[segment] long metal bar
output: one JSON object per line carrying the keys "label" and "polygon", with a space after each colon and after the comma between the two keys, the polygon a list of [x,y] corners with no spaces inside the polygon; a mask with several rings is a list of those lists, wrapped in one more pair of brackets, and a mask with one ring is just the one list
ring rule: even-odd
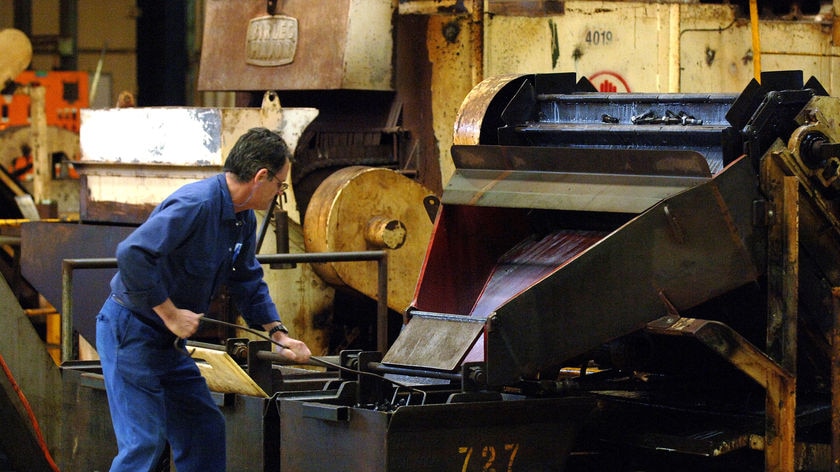
{"label": "long metal bar", "polygon": [[[260,350],[255,354],[258,359],[270,361],[282,365],[301,365],[300,363],[292,361],[285,357],[281,354],[276,352]],[[324,363],[331,364],[340,365],[340,356],[312,356],[311,360],[305,364],[318,367],[325,367]]]}
{"label": "long metal bar", "polygon": [[445,372],[426,369],[414,369],[388,365],[377,362],[367,362],[367,370],[383,374],[407,375],[411,376],[441,379],[457,382],[461,382],[463,376],[459,373]]}
{"label": "long metal bar", "polygon": [[263,242],[276,207],[277,205],[277,200],[276,198],[272,200],[269,208],[266,213],[263,219],[259,230],[257,234],[257,240],[256,251],[259,252],[262,247]]}
{"label": "long metal bar", "polygon": [[[280,263],[310,263],[376,261],[378,266],[377,315],[377,348],[384,353],[387,349],[387,322],[388,316],[387,293],[387,252],[383,250],[375,251],[328,252],[312,253],[257,255],[257,259],[261,264]],[[96,258],[92,259],[63,259],[62,264],[61,356],[62,363],[77,358],[75,350],[73,332],[73,302],[72,298],[73,272],[80,269],[111,269],[117,267],[117,262],[115,258]]]}

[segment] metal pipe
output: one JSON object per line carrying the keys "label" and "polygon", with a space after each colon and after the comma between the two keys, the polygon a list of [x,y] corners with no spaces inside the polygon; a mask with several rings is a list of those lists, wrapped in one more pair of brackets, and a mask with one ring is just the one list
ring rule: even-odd
{"label": "metal pipe", "polygon": [[267,255],[258,255],[257,260],[262,263],[306,263],[357,261],[378,261],[377,310],[377,350],[383,353],[387,351],[387,322],[388,318],[387,289],[388,270],[387,263],[387,252],[383,250],[377,251],[359,251],[324,253],[281,254]]}
{"label": "metal pipe", "polygon": [[308,362],[304,364],[290,360],[278,352],[259,350],[256,354],[256,358],[269,361],[283,365],[307,365],[319,367],[325,367],[325,363],[328,364],[340,365],[340,360],[339,356],[312,356]]}
{"label": "metal pipe", "polygon": [[[388,312],[387,297],[387,252],[383,250],[372,251],[330,252],[290,254],[256,255],[257,260],[262,264],[279,263],[312,263],[335,262],[377,261],[378,265],[377,318],[377,347],[382,352],[387,351],[387,316]],[[73,271],[79,269],[108,269],[117,267],[116,258],[97,258],[93,259],[63,259],[62,264],[61,356],[62,362],[76,359],[76,353],[74,349],[73,326],[73,303],[72,299]]]}
{"label": "metal pipe", "polygon": [[387,336],[388,332],[387,327],[388,316],[387,293],[388,274],[387,259],[387,253],[383,252],[382,259],[378,259],[378,284],[377,297],[378,301],[377,308],[377,348],[379,352],[385,353],[387,350]]}
{"label": "metal pipe", "polygon": [[370,362],[366,365],[368,371],[384,374],[408,375],[412,376],[442,379],[457,382],[461,382],[463,377],[461,373],[446,372],[434,370],[422,369],[414,369],[387,365],[379,362]]}
{"label": "metal pipe", "polygon": [[[256,358],[273,362],[285,365],[305,365],[293,361],[278,353],[271,351],[260,350],[255,353]],[[340,365],[340,356],[312,356],[310,361],[305,364],[315,366],[322,367],[325,365],[317,361],[322,361],[325,363]],[[217,351],[226,351],[226,347],[222,345],[189,340],[186,347],[191,347],[200,348]]]}
{"label": "metal pipe", "polygon": [[286,263],[290,262],[303,263],[345,262],[372,261],[379,261],[387,258],[387,253],[383,250],[375,251],[359,251],[337,252],[300,253],[284,254],[260,254],[256,256],[258,261],[263,264],[270,263]]}
{"label": "metal pipe", "polygon": [[754,78],[760,85],[761,77],[761,53],[759,29],[759,16],[757,4],[757,0],[749,0],[749,7],[753,51],[753,60]]}
{"label": "metal pipe", "polygon": [[[66,219],[57,218],[41,219],[35,220],[24,218],[19,219],[0,219],[0,226],[18,227],[23,224],[34,221],[43,222],[69,222],[72,220]],[[1,176],[6,174],[0,174]]]}
{"label": "metal pipe", "polygon": [[268,227],[270,223],[271,217],[277,205],[277,200],[276,198],[272,200],[269,208],[266,213],[259,230],[257,236],[256,252],[259,253],[263,243]]}
{"label": "metal pipe", "polygon": [[48,152],[49,146],[48,127],[46,113],[46,89],[42,86],[27,86],[30,102],[30,114],[31,118],[30,135],[30,143],[32,150],[34,172],[33,189],[33,199],[36,204],[43,203],[49,198],[48,191],[48,183],[51,179],[52,167],[51,159]]}
{"label": "metal pipe", "polygon": [[669,8],[669,35],[668,33],[670,43],[668,51],[668,91],[672,93],[677,93],[681,91],[680,76],[680,50],[681,36],[679,32],[681,20],[680,10],[681,6],[679,3],[673,3]]}
{"label": "metal pipe", "polygon": [[484,78],[484,0],[473,0],[471,8],[470,41],[471,43],[471,75],[472,85],[474,86],[481,82]]}
{"label": "metal pipe", "polygon": [[[290,251],[289,233],[288,212],[279,205],[274,209],[273,216],[275,223],[275,241],[276,253],[280,254],[289,253]],[[270,265],[270,269],[291,269],[297,266],[294,264],[279,264],[275,263]]]}

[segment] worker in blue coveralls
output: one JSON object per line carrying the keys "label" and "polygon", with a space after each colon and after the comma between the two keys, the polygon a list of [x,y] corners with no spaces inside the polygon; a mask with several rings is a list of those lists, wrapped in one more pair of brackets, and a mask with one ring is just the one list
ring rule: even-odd
{"label": "worker in blue coveralls", "polygon": [[226,159],[222,174],[182,186],[155,208],[146,221],[117,246],[118,271],[111,282],[111,293],[97,317],[96,346],[100,357],[118,450],[110,471],[152,471],[169,443],[177,472],[206,472],[225,471],[225,421],[196,365],[185,349],[185,340],[195,333],[217,290],[223,285],[249,326],[266,330],[272,339],[283,346],[276,349],[287,358],[305,364],[311,355],[306,344],[289,336],[270,297],[262,269],[255,256],[256,224],[254,210],[267,210],[274,199],[285,190],[291,155],[281,136],[265,128],[253,128],[238,139]]}

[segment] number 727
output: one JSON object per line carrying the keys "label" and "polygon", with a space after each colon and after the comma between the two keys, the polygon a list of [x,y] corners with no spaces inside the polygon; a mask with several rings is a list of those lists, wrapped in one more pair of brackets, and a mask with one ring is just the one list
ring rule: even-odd
{"label": "number 727", "polygon": [[[519,447],[519,443],[509,443],[503,445],[503,450],[507,455],[506,466],[504,462],[504,457],[501,457],[497,454],[496,447],[492,445],[488,445],[481,447],[480,456],[475,458],[481,465],[480,471],[485,472],[502,472],[500,471],[510,472],[513,470],[513,466]],[[469,465],[475,451],[473,447],[469,446],[462,446],[458,448],[458,452],[464,455],[464,459],[462,468],[462,472],[466,472],[470,470]],[[497,460],[504,468],[504,469],[497,468]]]}

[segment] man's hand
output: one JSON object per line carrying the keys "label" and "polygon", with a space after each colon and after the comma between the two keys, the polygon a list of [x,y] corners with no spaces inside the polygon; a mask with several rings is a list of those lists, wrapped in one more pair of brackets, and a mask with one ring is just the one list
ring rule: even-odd
{"label": "man's hand", "polygon": [[187,339],[193,335],[198,330],[201,318],[204,314],[198,314],[189,310],[177,308],[168,298],[165,302],[153,308],[169,330],[179,338],[183,339]]}
{"label": "man's hand", "polygon": [[277,332],[272,335],[272,339],[286,347],[286,350],[275,345],[275,350],[283,356],[300,364],[304,364],[308,362],[311,355],[310,349],[302,341],[292,338],[283,332]]}

